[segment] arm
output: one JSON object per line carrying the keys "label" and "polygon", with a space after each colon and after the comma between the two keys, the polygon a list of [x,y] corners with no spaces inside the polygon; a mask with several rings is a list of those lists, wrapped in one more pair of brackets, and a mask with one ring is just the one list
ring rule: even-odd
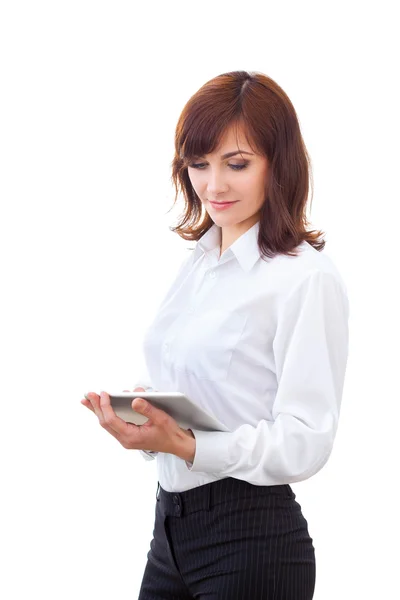
{"label": "arm", "polygon": [[323,467],[330,455],[337,428],[348,354],[348,324],[349,306],[346,292],[342,283],[333,274],[316,271],[306,277],[290,294],[279,310],[278,323],[273,345],[278,386],[272,412],[272,421],[262,420],[254,427],[246,423],[232,432],[205,432],[193,429],[196,440],[196,450],[193,463],[186,463],[189,470],[220,474],[246,480],[256,485],[273,485],[300,481],[310,477]]}

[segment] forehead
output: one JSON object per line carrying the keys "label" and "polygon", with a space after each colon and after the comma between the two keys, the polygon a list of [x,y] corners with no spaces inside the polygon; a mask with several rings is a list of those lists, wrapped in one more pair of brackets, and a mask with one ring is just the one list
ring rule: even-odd
{"label": "forehead", "polygon": [[225,151],[232,151],[238,148],[252,152],[254,152],[246,138],[246,134],[242,126],[231,126],[222,134],[219,145],[214,152],[214,154],[221,154]]}
{"label": "forehead", "polygon": [[[203,122],[198,130],[191,129],[181,148],[180,156],[184,163],[189,164],[193,159],[206,157],[213,160],[218,160],[226,154],[233,152],[246,151],[254,155],[263,154],[259,149],[258,151],[256,142],[248,132],[243,123],[239,122],[234,122],[224,127],[219,126],[216,131],[214,123],[208,128]],[[236,157],[241,156],[238,153]],[[256,159],[256,156],[251,157]]]}

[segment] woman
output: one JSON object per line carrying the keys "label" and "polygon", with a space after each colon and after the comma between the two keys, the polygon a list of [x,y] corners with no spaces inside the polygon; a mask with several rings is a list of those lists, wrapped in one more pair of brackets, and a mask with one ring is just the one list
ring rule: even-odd
{"label": "woman", "polygon": [[290,484],[314,476],[328,460],[337,429],[348,353],[348,302],[346,288],[332,260],[322,252],[325,244],[320,231],[307,231],[306,205],[309,191],[310,164],[294,108],[286,94],[275,82],[263,74],[240,71],[222,74],[203,85],[188,101],[177,123],[172,174],[177,194],[182,189],[186,209],[178,226],[171,229],[184,239],[198,242],[180,269],[145,336],[143,347],[147,373],[137,384],[137,390],[181,391],[228,426],[230,432],[209,432],[181,429],[171,417],[142,399],[131,404],[149,420],[139,428],[115,417],[106,394],[90,394],[84,404],[95,412],[102,426],[126,448],[139,449],[146,460],[157,458],[158,484],[154,533],[138,599],[260,599],[311,600],[315,585],[315,553],[307,522]]}

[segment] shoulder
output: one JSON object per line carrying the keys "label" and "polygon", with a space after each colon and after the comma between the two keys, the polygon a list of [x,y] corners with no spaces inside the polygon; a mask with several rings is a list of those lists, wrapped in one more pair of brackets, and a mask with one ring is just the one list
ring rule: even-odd
{"label": "shoulder", "polygon": [[276,281],[280,299],[283,300],[288,297],[297,290],[306,288],[313,283],[335,285],[347,296],[347,288],[342,276],[333,260],[325,250],[319,251],[307,242],[303,242],[296,248],[297,256],[290,256],[282,254],[276,256],[268,267],[273,270],[274,276],[274,280]]}

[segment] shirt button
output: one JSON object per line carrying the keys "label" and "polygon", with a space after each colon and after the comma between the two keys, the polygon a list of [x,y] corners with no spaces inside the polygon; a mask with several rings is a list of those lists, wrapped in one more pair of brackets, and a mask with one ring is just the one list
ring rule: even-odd
{"label": "shirt button", "polygon": [[210,271],[210,278],[215,278],[216,276],[215,271]]}
{"label": "shirt button", "polygon": [[188,314],[193,314],[195,310],[194,307],[189,307],[188,310]]}
{"label": "shirt button", "polygon": [[164,349],[167,354],[169,350],[169,346],[168,343],[165,343],[164,345]]}

